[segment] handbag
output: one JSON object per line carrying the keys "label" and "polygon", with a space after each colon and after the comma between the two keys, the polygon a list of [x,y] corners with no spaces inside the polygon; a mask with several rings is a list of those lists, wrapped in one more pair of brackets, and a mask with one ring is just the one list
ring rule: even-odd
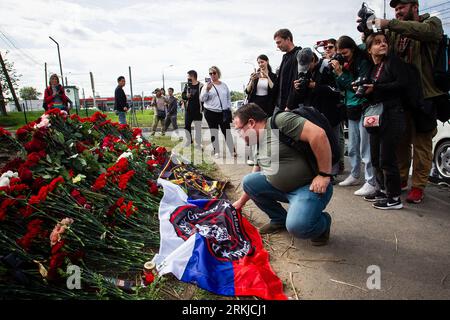
{"label": "handbag", "polygon": [[231,123],[232,121],[232,114],[230,109],[225,109],[224,111],[223,107],[218,90],[217,89],[213,83],[213,86],[216,92],[219,99],[220,104],[222,112],[222,118],[223,123]]}
{"label": "handbag", "polygon": [[380,127],[383,113],[384,109],[384,107],[383,103],[376,103],[378,104],[370,105],[364,109],[363,114],[363,126],[366,128],[371,128]]}

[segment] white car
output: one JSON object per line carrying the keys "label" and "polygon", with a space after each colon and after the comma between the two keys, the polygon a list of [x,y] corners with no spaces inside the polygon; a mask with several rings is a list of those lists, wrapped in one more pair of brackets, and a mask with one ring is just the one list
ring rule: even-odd
{"label": "white car", "polygon": [[450,180],[450,121],[443,123],[438,120],[438,131],[436,135],[433,139],[433,162],[435,167],[440,175],[446,180]]}

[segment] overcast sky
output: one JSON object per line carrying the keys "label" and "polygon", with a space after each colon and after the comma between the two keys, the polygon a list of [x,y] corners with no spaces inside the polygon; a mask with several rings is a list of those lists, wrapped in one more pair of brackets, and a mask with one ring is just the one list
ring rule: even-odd
{"label": "overcast sky", "polygon": [[[200,80],[205,78],[210,65],[216,65],[222,70],[222,79],[233,90],[241,91],[256,63],[256,57],[263,53],[267,55],[274,70],[279,66],[283,54],[275,48],[273,33],[280,28],[289,28],[294,36],[294,43],[303,47],[314,45],[316,41],[346,34],[356,39],[360,38],[354,22],[362,0],[275,0],[244,1],[228,0],[187,0],[117,1],[22,0],[18,1],[0,0],[0,51],[9,50],[8,58],[15,62],[16,70],[23,75],[19,86],[32,86],[44,92],[44,61],[48,64],[49,73],[60,73],[56,45],[47,37],[51,36],[60,43],[63,72],[70,84],[84,89],[87,97],[92,96],[89,75],[90,70],[94,75],[96,91],[104,97],[113,95],[117,77],[123,74],[129,81],[128,66],[132,67],[133,93],[150,95],[154,88],[162,86],[162,73],[164,69],[166,87],[173,86],[176,92],[180,91],[180,82],[185,80],[186,71],[193,69],[198,71]],[[383,12],[383,0],[367,0],[368,4],[381,16]],[[420,1],[422,9],[446,2],[441,0]],[[450,8],[450,1],[447,5],[435,7],[431,12]],[[387,1],[387,18],[393,18],[393,12]],[[445,22],[448,11],[441,14]],[[126,93],[131,92],[127,82]]]}

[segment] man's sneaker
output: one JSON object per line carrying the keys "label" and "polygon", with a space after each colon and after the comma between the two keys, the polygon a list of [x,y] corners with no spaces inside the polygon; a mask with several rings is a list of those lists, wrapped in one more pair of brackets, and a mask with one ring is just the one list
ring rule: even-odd
{"label": "man's sneaker", "polygon": [[286,230],[286,228],[285,224],[277,224],[267,223],[259,229],[259,232],[261,235],[274,233],[282,230]]}
{"label": "man's sneaker", "polygon": [[358,190],[354,192],[354,195],[359,196],[367,196],[372,194],[376,192],[376,187],[366,182],[363,186],[363,187]]}
{"label": "man's sneaker", "polygon": [[310,240],[312,245],[315,246],[323,246],[327,244],[328,244],[330,236],[331,225],[332,223],[331,217],[328,213],[324,213],[327,214],[329,216],[330,220],[330,225],[327,230],[318,237]]}
{"label": "man's sneaker", "polygon": [[249,161],[248,159],[246,163],[248,164],[246,165],[253,166],[255,165],[255,162],[254,161],[249,159]]}
{"label": "man's sneaker", "polygon": [[370,195],[364,196],[364,200],[365,200],[369,202],[379,202],[384,201],[388,199],[386,194],[383,192],[379,190],[376,191],[376,192]]}
{"label": "man's sneaker", "polygon": [[401,209],[404,207],[403,206],[399,196],[397,200],[396,200],[392,198],[387,199],[382,201],[378,201],[373,204],[372,206],[377,209],[386,210],[396,210]]}
{"label": "man's sneaker", "polygon": [[408,194],[406,201],[410,203],[414,203],[416,204],[421,203],[424,197],[424,193],[422,189],[414,187],[412,187],[410,192]]}
{"label": "man's sneaker", "polygon": [[355,186],[360,184],[360,180],[356,178],[355,178],[351,175],[349,175],[346,179],[338,184],[340,186]]}
{"label": "man's sneaker", "polygon": [[403,191],[407,191],[408,189],[408,182],[406,181],[402,182],[401,183],[401,189],[402,193]]}

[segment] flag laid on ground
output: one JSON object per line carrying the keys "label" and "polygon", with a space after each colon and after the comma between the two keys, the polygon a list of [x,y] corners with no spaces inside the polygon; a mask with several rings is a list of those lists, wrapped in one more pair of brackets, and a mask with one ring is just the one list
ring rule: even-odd
{"label": "flag laid on ground", "polygon": [[224,199],[202,200],[190,200],[180,187],[166,180],[158,179],[158,183],[164,187],[164,195],[160,203],[159,213],[161,238],[160,250],[153,260],[160,275],[172,273],[181,281],[197,284],[200,287],[217,294],[232,296],[255,296],[265,299],[286,299],[283,290],[281,281],[275,274],[269,264],[269,255],[263,246],[261,238],[257,230],[238,212]]}

